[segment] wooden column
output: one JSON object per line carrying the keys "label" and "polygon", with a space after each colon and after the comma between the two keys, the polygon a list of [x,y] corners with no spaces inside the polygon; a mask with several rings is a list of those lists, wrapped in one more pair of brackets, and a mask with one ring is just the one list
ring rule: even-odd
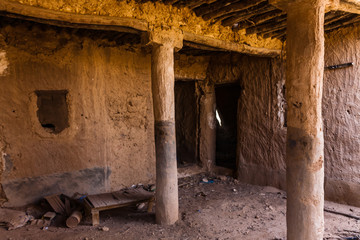
{"label": "wooden column", "polygon": [[288,105],[286,162],[287,166],[287,240],[318,240],[323,239],[324,219],[323,213],[324,199],[324,145],[322,115],[322,97],[324,62],[324,22],[325,0],[295,0],[287,5],[287,48],[286,97]]}
{"label": "wooden column", "polygon": [[178,184],[177,171],[176,148],[175,116],[174,91],[174,48],[180,49],[182,46],[182,35],[175,32],[151,32],[150,39],[152,46],[152,57],[151,62],[153,103],[155,123],[156,166],[156,223],[164,225],[174,224],[178,219],[178,211],[179,207],[178,200]]}
{"label": "wooden column", "polygon": [[215,166],[216,150],[216,117],[215,113],[216,109],[216,105],[215,88],[214,84],[206,80],[201,84],[201,90],[203,94],[200,99],[200,134],[199,138],[200,142],[199,151],[200,159],[202,166],[206,171],[211,172]]}

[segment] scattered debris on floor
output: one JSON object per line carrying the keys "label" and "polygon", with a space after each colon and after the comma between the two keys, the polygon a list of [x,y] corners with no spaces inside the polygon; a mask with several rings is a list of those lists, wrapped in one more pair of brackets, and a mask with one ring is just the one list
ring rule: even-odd
{"label": "scattered debris on floor", "polygon": [[11,230],[19,228],[27,224],[33,217],[30,215],[29,215],[22,211],[12,210],[13,209],[0,208],[0,222],[3,223],[4,223],[8,230]]}
{"label": "scattered debris on floor", "polygon": [[[85,239],[89,240],[104,239],[144,239],[148,240],[171,239],[216,239],[220,240],[233,239],[251,240],[255,239],[286,240],[286,193],[276,188],[267,186],[263,187],[240,183],[232,177],[203,174],[193,176],[179,179],[179,220],[176,224],[169,226],[156,225],[154,210],[147,212],[147,203],[140,203],[125,207],[101,211],[99,214],[101,221],[97,227],[92,226],[92,219],[87,217],[84,210],[78,210],[75,203],[80,202],[84,203],[87,196],[80,194],[72,197],[69,202],[71,212],[69,217],[66,213],[66,207],[65,198],[61,195],[56,199],[58,210],[65,209],[65,214],[56,213],[56,217],[52,218],[55,212],[46,199],[37,206],[28,207],[23,215],[33,215],[36,220],[46,219],[51,221],[50,225],[28,225],[9,232],[4,228],[0,228],[0,236],[4,236],[4,239],[21,239],[38,240],[40,235],[42,239]],[[325,211],[325,232],[324,239],[331,240],[359,240],[360,232],[359,228],[360,220],[348,216],[360,217],[360,208],[327,202],[324,209],[344,213],[340,215]],[[83,213],[81,218],[78,213],[71,218],[75,227],[68,228],[67,220],[76,211]],[[148,191],[155,188],[154,184],[149,186],[135,185],[131,189],[143,188]],[[59,207],[60,203],[59,198],[64,207]]]}

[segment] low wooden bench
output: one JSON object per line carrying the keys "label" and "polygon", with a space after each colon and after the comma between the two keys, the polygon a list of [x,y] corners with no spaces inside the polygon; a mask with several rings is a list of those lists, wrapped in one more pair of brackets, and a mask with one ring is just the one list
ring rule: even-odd
{"label": "low wooden bench", "polygon": [[94,195],[90,195],[85,198],[85,207],[87,214],[91,214],[92,218],[92,225],[95,226],[100,223],[99,213],[100,211],[123,207],[137,204],[139,203],[148,202],[148,212],[151,212],[152,210],[154,199],[154,193],[147,191],[142,188],[136,188],[132,189],[128,189],[115,192]]}

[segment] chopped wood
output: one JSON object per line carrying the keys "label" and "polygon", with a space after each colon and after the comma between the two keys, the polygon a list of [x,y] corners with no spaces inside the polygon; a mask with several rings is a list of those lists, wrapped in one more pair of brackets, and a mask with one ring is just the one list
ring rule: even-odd
{"label": "chopped wood", "polygon": [[343,216],[350,218],[357,219],[355,220],[360,220],[360,217],[348,214],[341,212],[340,212],[333,210],[324,208],[324,211],[327,212]]}
{"label": "chopped wood", "polygon": [[63,214],[66,212],[66,208],[64,204],[61,200],[59,196],[60,195],[52,195],[44,197],[56,213]]}
{"label": "chopped wood", "polygon": [[9,231],[23,226],[26,225],[27,222],[32,219],[32,216],[28,215],[24,212],[10,209],[0,208],[0,223],[5,223],[5,226],[7,226]]}
{"label": "chopped wood", "polygon": [[234,3],[224,6],[219,9],[209,13],[202,16],[204,20],[209,20],[229,13],[236,12],[247,9],[254,6],[258,5],[263,2],[265,2],[265,0],[245,0],[238,2]]}

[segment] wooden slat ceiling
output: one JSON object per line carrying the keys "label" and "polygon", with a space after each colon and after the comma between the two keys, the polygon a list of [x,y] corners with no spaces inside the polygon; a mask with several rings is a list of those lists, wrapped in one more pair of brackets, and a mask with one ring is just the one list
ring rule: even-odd
{"label": "wooden slat ceiling", "polygon": [[[286,33],[286,13],[269,4],[268,0],[153,0],[156,1],[161,1],[166,4],[171,4],[177,8],[187,7],[193,10],[197,16],[201,17],[206,20],[210,20],[214,22],[221,22],[222,25],[232,27],[234,31],[245,29],[247,34],[258,34],[266,38],[277,38],[285,41]],[[360,21],[360,15],[337,11],[332,11],[325,14],[325,31],[328,32]]]}

